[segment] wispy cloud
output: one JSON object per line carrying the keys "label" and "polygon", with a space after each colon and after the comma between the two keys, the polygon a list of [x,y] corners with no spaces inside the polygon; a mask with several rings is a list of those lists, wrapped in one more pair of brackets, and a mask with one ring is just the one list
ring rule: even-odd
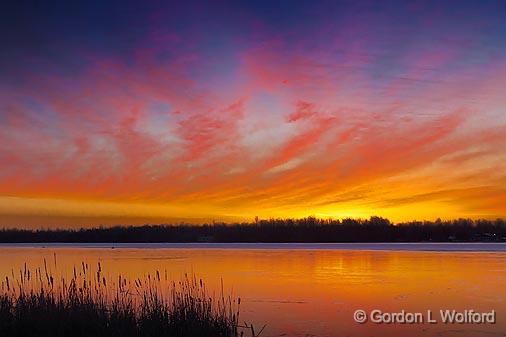
{"label": "wispy cloud", "polygon": [[[207,36],[194,32],[186,37],[183,31],[164,30],[159,17],[147,37],[148,43],[133,44],[131,54],[103,57],[83,49],[87,62],[73,73],[41,68],[17,72],[18,80],[0,81],[0,195],[25,198],[27,210],[34,199],[77,200],[155,205],[159,215],[190,216],[192,208],[211,216],[298,216],[310,214],[381,214],[404,219],[409,206],[414,217],[506,215],[505,191],[506,101],[501,89],[506,87],[506,65],[492,45],[483,45],[485,36],[479,32],[466,38],[456,38],[451,31],[439,32],[442,20],[428,16],[423,9],[412,9],[420,21],[416,30],[406,23],[385,22],[388,15],[359,11],[360,21],[344,20],[337,27],[324,19],[315,31],[303,33],[293,25],[269,36],[269,25],[258,24],[227,41],[221,46],[203,46]],[[77,202],[66,211],[81,216]],[[149,208],[137,207],[139,217],[149,214]],[[448,208],[428,211],[434,203]],[[463,25],[461,31],[470,31],[471,26]]]}

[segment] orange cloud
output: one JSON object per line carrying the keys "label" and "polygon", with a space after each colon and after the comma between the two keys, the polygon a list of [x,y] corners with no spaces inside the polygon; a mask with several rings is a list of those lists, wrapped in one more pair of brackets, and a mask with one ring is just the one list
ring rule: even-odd
{"label": "orange cloud", "polygon": [[44,203],[46,215],[59,216],[59,205],[65,205],[64,217],[90,217],[90,223],[100,223],[100,218],[144,219],[183,218],[251,218],[256,215],[267,216],[366,216],[374,214],[389,216],[395,220],[459,216],[493,217],[506,215],[505,169],[506,121],[502,112],[506,102],[499,88],[506,86],[504,64],[492,64],[481,70],[448,69],[448,64],[459,59],[460,53],[442,51],[420,56],[403,70],[379,79],[368,68],[377,61],[358,47],[349,51],[344,59],[332,60],[331,54],[318,51],[292,53],[274,44],[265,49],[255,48],[242,54],[233,85],[215,81],[211,87],[191,76],[192,60],[183,58],[163,64],[147,52],[128,66],[120,61],[99,61],[71,79],[49,74],[28,77],[30,85],[4,86],[1,95],[0,166],[0,194],[4,203],[2,214],[40,216],[39,206]]}

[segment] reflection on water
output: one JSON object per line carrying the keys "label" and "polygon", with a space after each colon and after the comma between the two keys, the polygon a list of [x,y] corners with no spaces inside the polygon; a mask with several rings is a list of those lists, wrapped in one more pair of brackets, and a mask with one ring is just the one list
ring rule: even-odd
{"label": "reflection on water", "polygon": [[[84,261],[90,264],[101,262],[104,272],[112,277],[120,273],[133,279],[158,270],[166,271],[171,278],[178,279],[185,273],[194,273],[205,280],[208,288],[219,290],[222,278],[226,288],[242,298],[242,318],[260,325],[268,324],[263,336],[304,336],[309,335],[326,336],[504,336],[506,329],[506,303],[504,292],[506,285],[506,252],[429,252],[395,251],[250,249],[181,249],[109,248],[55,248],[1,247],[0,252],[0,278],[22,268],[25,262],[31,268],[40,266],[44,258],[49,261],[48,268],[64,276],[71,275],[73,268]],[[442,309],[489,311],[493,309],[497,311],[497,323],[493,325],[456,324],[390,325],[358,324],[353,321],[353,313],[356,309],[389,311],[438,312]],[[53,260],[56,252],[56,268]]]}

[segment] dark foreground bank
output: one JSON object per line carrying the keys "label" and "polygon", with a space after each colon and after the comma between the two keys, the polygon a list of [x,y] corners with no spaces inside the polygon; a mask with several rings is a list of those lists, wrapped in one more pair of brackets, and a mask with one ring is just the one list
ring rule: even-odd
{"label": "dark foreground bank", "polygon": [[384,218],[330,220],[310,217],[301,219],[281,219],[259,220],[252,223],[188,225],[187,224],[171,225],[119,226],[108,228],[92,228],[76,230],[71,229],[51,230],[32,230],[10,229],[0,230],[0,243],[22,243],[26,242],[37,243],[62,242],[75,243],[168,243],[203,242],[231,243],[236,242],[293,243],[386,242],[506,242],[506,223],[505,219],[489,220],[479,220],[461,219],[448,221],[393,223]]}
{"label": "dark foreground bank", "polygon": [[119,276],[115,281],[102,276],[100,266],[97,271],[90,271],[84,263],[81,270],[74,270],[74,275],[71,280],[57,279],[42,269],[37,270],[33,273],[25,269],[19,273],[17,277],[5,277],[1,283],[0,302],[0,336],[13,337],[137,337],[232,337],[243,336],[239,330],[248,332],[244,336],[255,336],[252,327],[239,327],[239,302],[223,295],[216,299],[208,295],[202,282],[193,277],[187,277],[182,281],[177,283],[165,282],[159,272],[144,279],[130,281]]}

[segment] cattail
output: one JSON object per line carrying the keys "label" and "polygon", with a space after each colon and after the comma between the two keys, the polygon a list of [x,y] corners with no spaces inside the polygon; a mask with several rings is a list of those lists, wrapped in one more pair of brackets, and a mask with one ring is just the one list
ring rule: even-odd
{"label": "cattail", "polygon": [[[35,268],[35,277],[32,282],[31,272],[26,263],[15,273],[11,269],[12,279],[7,275],[0,288],[0,300],[6,296],[10,297],[14,306],[19,298],[24,301],[36,298],[38,302],[32,305],[42,305],[41,309],[36,307],[35,313],[45,311],[50,315],[53,307],[75,310],[76,309],[96,310],[97,317],[104,317],[108,319],[112,313],[121,317],[132,317],[133,323],[137,322],[137,317],[152,317],[153,313],[166,320],[195,319],[199,322],[214,324],[218,322],[223,323],[228,332],[220,335],[237,337],[239,333],[237,327],[241,299],[237,298],[237,308],[232,296],[224,297],[223,290],[223,279],[221,286],[221,297],[208,296],[203,280],[194,274],[184,274],[184,278],[177,280],[168,280],[167,269],[164,276],[167,282],[162,282],[160,272],[156,269],[155,274],[146,273],[143,278],[137,278],[129,279],[123,275],[118,274],[118,283],[102,274],[101,264],[98,263],[97,270],[89,269],[88,265],[82,262],[82,273],[77,274],[76,266],[73,267],[73,276],[68,283],[64,276],[51,274],[44,259],[44,269],[46,278],[43,283],[41,268]],[[15,284],[11,293],[11,283]],[[86,277],[89,271],[92,277]],[[110,323],[104,322],[105,326]],[[62,313],[53,313],[58,315]],[[130,288],[135,285],[134,289]]]}

